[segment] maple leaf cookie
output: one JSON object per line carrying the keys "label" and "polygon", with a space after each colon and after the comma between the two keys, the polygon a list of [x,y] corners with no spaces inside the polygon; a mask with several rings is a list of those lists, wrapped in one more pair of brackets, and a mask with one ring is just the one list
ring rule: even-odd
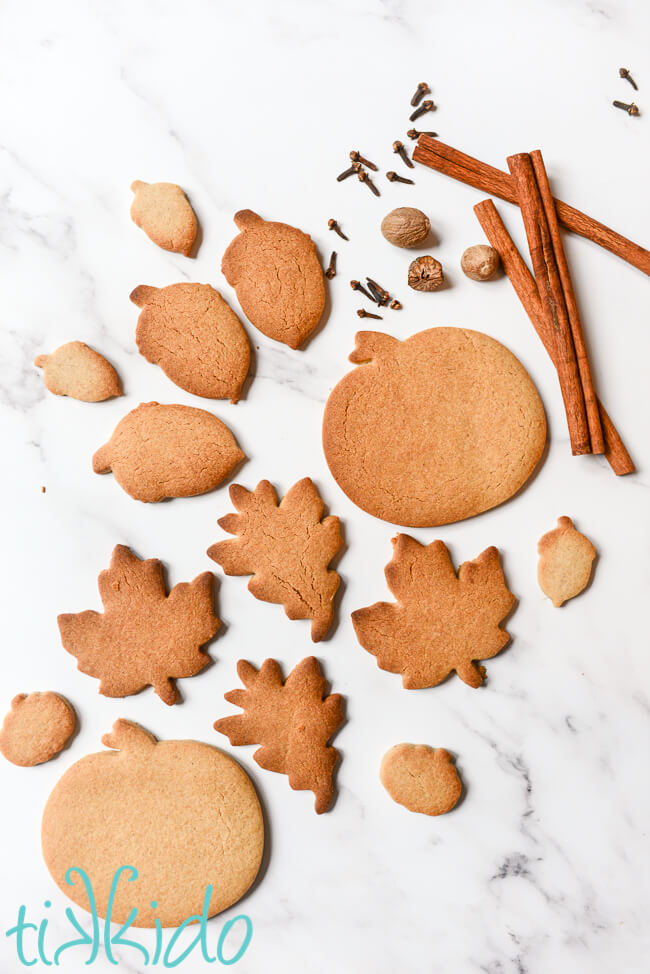
{"label": "maple leaf cookie", "polygon": [[229,284],[235,288],[242,309],[253,325],[266,335],[295,349],[302,345],[320,321],[325,305],[324,275],[314,243],[308,235],[293,227],[283,223],[266,221],[251,210],[242,210],[235,214],[234,219],[240,233],[228,247],[222,259],[222,271]]}
{"label": "maple leaf cookie", "polygon": [[293,485],[279,504],[273,485],[262,480],[252,492],[237,484],[230,486],[230,497],[239,513],[224,516],[217,522],[226,531],[238,537],[217,543],[208,548],[208,556],[221,565],[226,575],[254,575],[247,588],[259,600],[283,605],[289,619],[310,619],[312,640],[316,642],[323,638],[331,625],[333,614],[333,600],[340,583],[339,574],[327,566],[343,545],[338,518],[334,516],[323,517],[324,505],[311,478],[305,478]]}
{"label": "maple leaf cookie", "polygon": [[423,546],[409,535],[399,534],[393,540],[393,557],[384,570],[388,586],[397,599],[396,603],[381,602],[352,612],[353,625],[361,647],[376,657],[379,668],[402,675],[403,688],[412,689],[436,686],[454,671],[470,687],[480,687],[486,671],[474,661],[493,658],[509,642],[509,635],[500,625],[514,604],[515,597],[506,587],[497,549],[491,546],[473,560],[462,564],[456,576],[447,548],[441,540]]}

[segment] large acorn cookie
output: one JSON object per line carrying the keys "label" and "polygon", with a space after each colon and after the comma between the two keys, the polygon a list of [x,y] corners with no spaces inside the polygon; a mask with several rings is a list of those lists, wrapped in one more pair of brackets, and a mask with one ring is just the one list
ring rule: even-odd
{"label": "large acorn cookie", "polygon": [[464,329],[440,327],[418,333],[402,342],[381,332],[359,332],[350,360],[360,366],[341,380],[330,394],[324,415],[323,444],[328,465],[337,482],[353,502],[376,517],[404,526],[435,526],[462,520],[497,506],[516,493],[529,478],[542,456],[546,438],[546,421],[542,403],[528,372],[508,349],[483,333]]}
{"label": "large acorn cookie", "polygon": [[316,327],[323,313],[325,302],[324,276],[314,243],[307,234],[284,223],[266,221],[251,210],[243,210],[236,213],[234,219],[240,233],[227,248],[222,260],[222,271],[230,285],[234,286],[242,309],[253,325],[269,337],[295,348],[299,347]]}

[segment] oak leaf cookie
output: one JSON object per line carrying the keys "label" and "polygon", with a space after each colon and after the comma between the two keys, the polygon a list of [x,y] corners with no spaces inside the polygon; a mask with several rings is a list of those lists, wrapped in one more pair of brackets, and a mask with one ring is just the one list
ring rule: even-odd
{"label": "oak leaf cookie", "polygon": [[237,316],[218,292],[209,285],[180,283],[161,288],[140,285],[130,294],[131,301],[142,309],[136,329],[136,343],[140,352],[149,362],[159,365],[174,383],[190,393],[207,398],[237,400],[249,369],[250,349],[246,334]]}
{"label": "oak leaf cookie", "polygon": [[247,588],[257,599],[283,605],[289,619],[311,619],[311,639],[316,642],[324,637],[332,622],[334,597],[340,583],[339,574],[327,566],[343,545],[338,518],[334,516],[323,517],[324,505],[311,478],[303,478],[290,489],[279,504],[274,488],[267,480],[261,481],[252,492],[237,484],[230,486],[230,497],[239,513],[227,515],[217,521],[222,528],[239,537],[214,544],[208,550],[208,556],[221,565],[227,575],[254,575]]}
{"label": "oak leaf cookie", "polygon": [[150,184],[140,181],[134,181],[131,185],[131,190],[135,193],[130,212],[131,217],[138,227],[142,228],[149,238],[162,249],[190,256],[198,230],[198,222],[193,210],[183,190],[175,184],[164,182]]}
{"label": "oak leaf cookie", "polygon": [[338,759],[338,751],[327,743],[344,721],[343,700],[340,694],[326,695],[326,683],[316,658],[308,657],[296,665],[284,682],[279,664],[273,659],[267,659],[258,671],[248,661],[240,660],[237,667],[239,677],[247,689],[236,689],[225,694],[225,699],[242,709],[245,713],[216,720],[214,728],[226,735],[232,745],[262,744],[253,756],[259,767],[288,775],[291,788],[295,790],[311,790],[315,796],[315,810],[318,815],[327,810],[333,797],[333,771]]}
{"label": "oak leaf cookie", "polygon": [[538,543],[538,581],[541,589],[553,603],[554,607],[559,607],[566,601],[578,595],[586,588],[591,576],[593,562],[596,556],[596,551],[590,540],[575,529],[572,521],[569,517],[563,516],[558,519],[556,528],[542,536]]}
{"label": "oak leaf cookie", "polygon": [[121,697],[133,694],[150,685],[167,705],[175,704],[179,696],[171,679],[194,676],[209,663],[210,659],[201,649],[217,632],[222,624],[214,612],[213,575],[209,572],[202,573],[190,583],[179,583],[167,595],[161,562],[157,559],[140,560],[126,546],[117,545],[112,554],[110,568],[100,573],[98,583],[104,614],[89,610],[79,613],[58,615],[58,623],[63,647],[77,659],[79,670],[101,680],[99,692],[108,697]]}
{"label": "oak leaf cookie", "polygon": [[60,346],[50,355],[42,354],[37,356],[34,362],[35,366],[43,369],[45,385],[50,392],[57,395],[66,396],[87,402],[99,402],[122,394],[120,380],[114,368],[104,357],[81,341],[73,341]]}
{"label": "oak leaf cookie", "polygon": [[514,595],[507,589],[496,548],[488,548],[472,561],[463,563],[456,576],[447,548],[441,540],[423,546],[409,535],[399,534],[393,540],[393,557],[384,570],[388,587],[397,599],[396,603],[381,602],[352,612],[353,625],[361,646],[375,657],[379,668],[402,675],[403,688],[412,689],[436,686],[454,671],[469,686],[480,687],[486,670],[473,661],[494,657],[509,642],[509,635],[499,624],[509,612],[515,601]]}
{"label": "oak leaf cookie", "polygon": [[407,743],[394,745],[384,756],[380,768],[380,780],[393,800],[413,812],[434,816],[449,812],[457,803],[462,791],[462,785],[450,754],[445,749]]}
{"label": "oak leaf cookie", "polygon": [[508,349],[485,334],[464,329],[440,327],[421,332],[401,341],[381,332],[359,332],[350,360],[360,366],[339,382],[328,398],[323,423],[323,446],[329,467],[338,484],[354,503],[377,518],[408,526],[437,526],[468,518],[503,503],[523,486],[542,457],[546,436],[546,419],[538,393],[526,370]]}
{"label": "oak leaf cookie", "polygon": [[71,704],[60,694],[48,691],[17,695],[11,702],[11,709],[5,718],[0,734],[0,753],[13,764],[25,767],[37,765],[48,761],[63,749],[75,731],[77,721],[75,711]]}
{"label": "oak leaf cookie", "polygon": [[222,260],[222,271],[229,284],[235,288],[242,309],[253,325],[270,338],[283,342],[293,348],[298,348],[317,326],[325,307],[325,289],[323,272],[315,246],[309,236],[296,228],[283,223],[266,221],[251,210],[242,210],[235,214],[234,220],[240,232],[227,249]]}
{"label": "oak leaf cookie", "polygon": [[158,920],[163,927],[176,927],[192,915],[214,916],[238,901],[250,887],[259,871],[264,845],[264,827],[259,801],[251,780],[237,762],[213,746],[190,740],[158,741],[140,725],[120,718],[101,742],[114,750],[87,755],[71,767],[59,780],[49,797],[42,818],[41,837],[45,863],[58,887],[79,907],[90,910],[86,889],[78,871],[80,866],[91,879],[98,917],[106,918],[112,880],[117,875],[116,893],[112,905],[111,920],[126,924],[132,910],[137,910],[132,926],[153,928]]}
{"label": "oak leaf cookie", "polygon": [[156,402],[140,404],[118,423],[109,441],[95,452],[92,462],[94,472],[100,474],[112,472],[120,485],[132,498],[145,502],[157,502],[166,498],[194,496],[211,490],[220,484],[244,457],[228,427],[212,414],[204,410],[182,405],[162,405]]}

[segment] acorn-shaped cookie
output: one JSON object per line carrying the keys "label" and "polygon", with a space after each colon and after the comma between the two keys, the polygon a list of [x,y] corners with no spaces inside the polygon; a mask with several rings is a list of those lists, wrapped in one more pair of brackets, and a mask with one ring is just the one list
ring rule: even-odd
{"label": "acorn-shaped cookie", "polygon": [[43,369],[45,385],[52,394],[69,397],[86,402],[99,402],[122,394],[119,378],[113,367],[104,357],[81,341],[72,341],[59,347],[53,353],[38,355],[34,362],[35,366]]}
{"label": "acorn-shaped cookie", "polygon": [[237,400],[248,371],[250,355],[248,339],[239,319],[217,290],[208,285],[193,283],[179,283],[162,288],[140,285],[130,294],[131,301],[143,310],[139,317],[136,332],[136,341],[139,351],[149,362],[159,365],[174,383],[190,393],[207,398]]}
{"label": "acorn-shaped cookie", "polygon": [[162,249],[190,256],[198,230],[198,223],[193,210],[183,190],[176,184],[164,182],[150,184],[136,179],[131,185],[131,190],[135,193],[130,212],[132,220]]}
{"label": "acorn-shaped cookie", "polygon": [[212,414],[204,410],[177,404],[167,405],[151,402],[140,405],[125,416],[117,425],[109,441],[97,450],[92,459],[94,473],[113,472],[120,486],[133,498],[146,502],[156,502],[166,498],[192,496],[214,489],[244,457],[228,427]]}
{"label": "acorn-shaped cookie", "polygon": [[299,347],[316,327],[323,313],[325,302],[324,276],[314,243],[307,234],[284,223],[266,221],[251,210],[242,210],[235,214],[234,220],[240,232],[227,249],[222,260],[222,271],[228,281],[235,289],[242,309],[253,325],[269,337],[295,348]]}

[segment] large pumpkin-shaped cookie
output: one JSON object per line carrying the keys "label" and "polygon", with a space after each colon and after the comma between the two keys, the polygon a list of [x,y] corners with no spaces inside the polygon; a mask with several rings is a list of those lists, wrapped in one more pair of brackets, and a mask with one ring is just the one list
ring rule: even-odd
{"label": "large pumpkin-shaped cookie", "polygon": [[78,870],[83,870],[91,882],[99,916],[105,919],[111,886],[116,871],[126,865],[137,871],[137,878],[128,870],[120,877],[110,916],[115,922],[124,923],[134,907],[138,912],[133,926],[153,927],[156,916],[164,926],[176,926],[192,914],[202,914],[206,887],[213,886],[207,913],[211,917],[238,901],[253,883],[261,863],[264,841],[263,820],[257,795],[247,774],[232,758],[210,745],[188,740],[159,742],[143,728],[127,720],[118,720],[102,743],[118,750],[87,755],[71,767],[56,784],[45,806],[42,823],[42,845],[45,862],[56,883],[73,902],[88,911],[88,895]]}
{"label": "large pumpkin-shaped cookie", "polygon": [[314,244],[309,236],[296,228],[283,223],[266,221],[251,210],[242,210],[235,214],[235,222],[240,232],[227,249],[222,260],[222,270],[229,284],[235,288],[241,307],[253,325],[265,334],[294,348],[298,348],[315,328],[323,313],[325,302],[324,276]]}
{"label": "large pumpkin-shaped cookie", "polygon": [[376,517],[404,526],[436,526],[465,519],[496,506],[512,496],[529,479],[543,452],[546,436],[546,422],[542,403],[528,372],[508,349],[483,333],[457,328],[434,328],[401,341],[380,332],[359,332],[349,360],[361,366],[344,377],[333,390],[326,405],[323,428],[324,451],[332,474],[353,502]]}

